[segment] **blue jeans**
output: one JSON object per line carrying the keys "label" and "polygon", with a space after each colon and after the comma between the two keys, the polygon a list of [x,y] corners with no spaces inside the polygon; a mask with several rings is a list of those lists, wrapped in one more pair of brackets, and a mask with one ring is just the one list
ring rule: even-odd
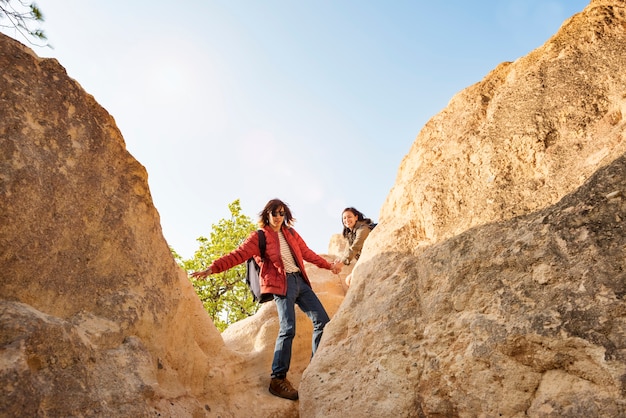
{"label": "blue jeans", "polygon": [[287,277],[287,292],[286,296],[273,295],[277,307],[279,322],[279,333],[276,341],[272,366],[272,377],[284,378],[289,370],[292,351],[292,344],[296,331],[296,320],[295,303],[311,320],[313,325],[312,344],[312,356],[316,351],[321,339],[324,327],[330,320],[322,304],[312,289],[306,283],[300,273],[289,273]]}

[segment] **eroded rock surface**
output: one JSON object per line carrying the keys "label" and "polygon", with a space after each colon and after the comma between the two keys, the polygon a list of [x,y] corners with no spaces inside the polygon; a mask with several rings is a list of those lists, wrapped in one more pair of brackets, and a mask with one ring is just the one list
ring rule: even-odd
{"label": "eroded rock surface", "polygon": [[[527,56],[499,66],[478,83],[461,92],[423,128],[398,171],[397,180],[380,212],[379,224],[368,239],[345,298],[341,278],[309,266],[315,289],[332,316],[319,351],[310,365],[310,323],[300,314],[290,379],[301,386],[299,403],[276,398],[266,392],[277,323],[272,304],[220,335],[209,320],[183,271],[176,266],[161,232],[158,215],[150,196],[145,169],[128,153],[113,119],[55,60],[41,59],[17,42],[0,35],[0,339],[0,416],[328,417],[353,416],[402,417],[557,417],[618,417],[626,415],[625,233],[626,203],[624,116],[626,109],[626,22],[624,1],[594,0],[582,13],[567,21],[553,38]],[[335,236],[328,253],[341,252]]]}
{"label": "eroded rock surface", "polygon": [[[196,417],[211,416],[219,417],[298,416],[298,403],[276,398],[268,393],[271,356],[277,331],[276,314],[269,305],[249,323],[250,328],[238,338],[235,326],[226,342],[209,319],[184,272],[175,263],[161,231],[159,217],[151,199],[145,169],[128,152],[113,118],[69,76],[56,60],[39,58],[29,49],[8,37],[0,36],[0,416]],[[344,297],[338,276],[311,268],[316,288],[332,315]],[[297,383],[310,358],[310,335],[307,331],[308,318],[301,316],[290,379]],[[248,347],[253,342],[259,346],[248,352]]]}
{"label": "eroded rock surface", "polygon": [[447,107],[426,124],[403,161],[394,186],[382,208],[379,224],[367,240],[362,257],[354,268],[352,285],[341,307],[327,329],[320,351],[304,374],[301,389],[301,417],[339,417],[347,411],[356,416],[431,417],[544,417],[555,416],[617,417],[626,415],[625,239],[624,232],[626,180],[624,174],[626,87],[626,2],[597,0],[571,19],[545,45],[514,62],[501,64],[481,81],[454,96]]}

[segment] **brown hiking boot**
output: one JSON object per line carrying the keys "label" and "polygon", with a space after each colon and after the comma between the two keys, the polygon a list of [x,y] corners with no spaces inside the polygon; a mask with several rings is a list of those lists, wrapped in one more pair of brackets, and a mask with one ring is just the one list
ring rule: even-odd
{"label": "brown hiking boot", "polygon": [[290,382],[285,378],[272,378],[269,388],[269,392],[274,395],[283,398],[293,400],[298,400],[298,391],[294,389]]}

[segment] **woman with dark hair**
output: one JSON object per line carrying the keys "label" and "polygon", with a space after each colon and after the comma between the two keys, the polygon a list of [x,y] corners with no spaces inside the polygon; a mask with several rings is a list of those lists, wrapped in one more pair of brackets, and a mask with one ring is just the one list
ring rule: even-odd
{"label": "woman with dark hair", "polygon": [[275,301],[279,320],[279,333],[276,340],[269,390],[273,395],[292,400],[298,399],[298,394],[286,377],[290,364],[293,340],[296,328],[295,304],[311,319],[313,325],[312,344],[312,356],[317,349],[325,326],[330,320],[323,306],[313,290],[304,268],[304,260],[322,268],[331,270],[337,275],[343,266],[338,262],[330,263],[310,249],[292,226],[295,221],[287,204],[278,199],[273,199],[268,202],[259,214],[259,227],[263,229],[266,241],[265,259],[260,259],[259,234],[256,230],[235,250],[213,261],[207,269],[192,273],[192,278],[204,278],[209,275],[222,272],[242,263],[254,256],[260,266],[260,285],[262,294],[268,296]]}
{"label": "woman with dark hair", "polygon": [[[364,214],[353,207],[348,207],[343,210],[342,215],[342,221],[343,227],[342,235],[346,240],[347,246],[343,255],[339,261],[345,265],[349,265],[353,259],[358,260],[360,256],[364,243],[374,225],[371,219],[365,217]],[[346,276],[346,284],[350,287],[351,275]]]}

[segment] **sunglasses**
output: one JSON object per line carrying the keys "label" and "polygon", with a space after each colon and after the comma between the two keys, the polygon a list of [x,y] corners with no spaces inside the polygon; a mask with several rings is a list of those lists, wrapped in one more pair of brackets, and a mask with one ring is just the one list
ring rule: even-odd
{"label": "sunglasses", "polygon": [[285,213],[285,211],[281,211],[277,212],[278,211],[273,211],[271,212],[272,216],[276,217],[279,216],[284,217]]}

